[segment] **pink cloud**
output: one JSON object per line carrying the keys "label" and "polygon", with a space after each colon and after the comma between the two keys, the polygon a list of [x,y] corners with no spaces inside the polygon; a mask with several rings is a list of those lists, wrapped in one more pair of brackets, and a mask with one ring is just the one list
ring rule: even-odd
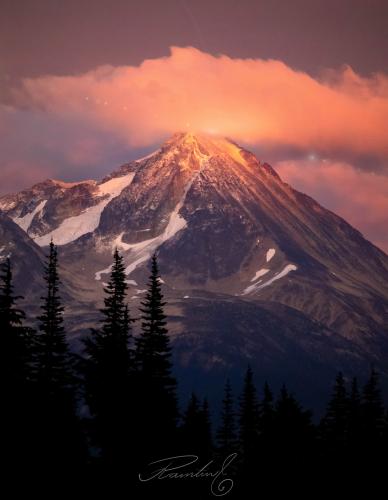
{"label": "pink cloud", "polygon": [[365,235],[370,240],[388,253],[388,177],[370,172],[359,171],[347,163],[318,161],[306,161],[286,161],[276,164],[276,170],[283,179],[295,188],[308,194],[328,208],[341,216]]}
{"label": "pink cloud", "polygon": [[100,67],[87,73],[74,76],[49,76],[24,80],[22,87],[14,94],[17,104],[38,109],[70,121],[81,122],[105,130],[112,131],[129,145],[146,145],[178,130],[208,130],[245,142],[290,145],[295,147],[324,150],[342,150],[388,157],[387,123],[388,119],[388,77],[382,74],[363,79],[348,67],[338,71],[329,70],[319,79],[291,68],[279,61],[255,59],[234,59],[223,55],[216,57],[193,48],[173,48],[170,56],[144,61],[140,66]]}

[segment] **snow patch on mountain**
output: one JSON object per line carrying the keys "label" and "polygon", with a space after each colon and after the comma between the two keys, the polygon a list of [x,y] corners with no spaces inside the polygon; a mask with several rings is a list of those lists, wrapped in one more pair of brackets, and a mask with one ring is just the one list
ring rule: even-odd
{"label": "snow patch on mountain", "polygon": [[[128,276],[140,265],[144,262],[150,259],[152,255],[162,244],[171,239],[180,231],[186,228],[187,222],[179,213],[184,204],[187,195],[194,181],[202,170],[199,170],[190,180],[186,186],[183,194],[179,202],[171,213],[167,224],[163,232],[158,236],[133,244],[129,244],[122,241],[124,232],[117,236],[112,242],[112,247],[126,252],[125,259],[127,265],[125,272]],[[95,279],[100,280],[102,275],[110,272],[111,267],[104,270],[98,271],[95,275]],[[207,160],[207,156],[201,155],[201,168]]]}
{"label": "snow patch on mountain", "polygon": [[168,224],[162,234],[154,238],[130,245],[123,243],[126,250],[130,250],[130,257],[135,259],[127,266],[125,271],[127,275],[131,274],[139,265],[149,259],[156,249],[169,239],[173,238],[176,234],[187,226],[187,222],[179,213],[183,205],[187,193],[186,189],[184,195],[170,216]]}
{"label": "snow patch on mountain", "polygon": [[257,290],[258,288],[258,284],[262,282],[262,280],[259,281],[245,288],[241,294],[242,295],[247,295]]}
{"label": "snow patch on mountain", "polygon": [[113,251],[116,249],[125,251],[130,249],[131,247],[131,245],[124,242],[122,240],[124,233],[123,231],[118,237],[114,239],[111,246]]}
{"label": "snow patch on mountain", "polygon": [[98,227],[103,210],[111,200],[120,195],[124,188],[130,185],[136,173],[132,172],[122,177],[113,178],[98,186],[98,192],[96,196],[105,198],[100,203],[88,208],[80,214],[64,220],[60,226],[53,231],[44,235],[34,238],[35,242],[41,246],[45,246],[49,244],[52,238],[56,245],[65,245],[77,239],[86,234],[94,231]]}
{"label": "snow patch on mountain", "polygon": [[113,265],[111,265],[106,268],[102,270],[95,273],[95,280],[100,282],[102,274],[107,274],[111,272],[112,266]]}
{"label": "snow patch on mountain", "polygon": [[291,271],[296,271],[298,267],[293,264],[287,264],[283,269],[283,270],[277,273],[271,278],[269,280],[262,284],[262,280],[249,286],[245,288],[241,295],[246,295],[261,290],[261,289],[270,285],[277,280],[278,280],[288,275]]}
{"label": "snow patch on mountain", "polygon": [[266,256],[266,262],[272,261],[271,260],[274,256],[276,252],[277,251],[273,248],[271,248],[267,251]]}
{"label": "snow patch on mountain", "polygon": [[22,217],[17,217],[12,220],[22,229],[26,232],[27,232],[30,227],[32,222],[36,215],[40,213],[43,209],[47,202],[47,200],[43,200],[29,213]]}
{"label": "snow patch on mountain", "polygon": [[[184,196],[180,201],[170,216],[169,221],[164,231],[156,237],[133,244],[129,244],[122,241],[123,233],[113,240],[112,246],[128,253],[125,258],[126,262],[130,261],[125,270],[125,274],[129,275],[141,264],[150,258],[157,248],[165,242],[170,239],[181,230],[185,228],[187,224],[186,220],[179,214],[180,209],[182,208],[187,191],[185,191]],[[111,265],[109,267],[96,273],[94,278],[98,281],[101,280],[102,274],[108,274],[111,270]]]}
{"label": "snow patch on mountain", "polygon": [[252,279],[251,278],[251,282],[255,281],[259,278],[263,276],[269,272],[271,270],[264,268],[256,272]]}
{"label": "snow patch on mountain", "polygon": [[275,276],[268,281],[264,283],[257,288],[258,290],[270,285],[275,281],[280,279],[284,277],[292,271],[296,271],[298,267],[293,264],[287,264],[284,269]]}

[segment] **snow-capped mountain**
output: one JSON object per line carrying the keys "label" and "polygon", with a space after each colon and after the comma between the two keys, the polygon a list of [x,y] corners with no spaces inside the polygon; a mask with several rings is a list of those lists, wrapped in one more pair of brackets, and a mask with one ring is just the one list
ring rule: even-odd
{"label": "snow-capped mountain", "polygon": [[[203,363],[227,363],[210,342],[222,343],[223,321],[216,325],[209,317],[209,309],[214,308],[214,314],[237,315],[232,323],[239,329],[237,317],[245,324],[251,340],[240,347],[240,355],[249,356],[265,338],[269,356],[274,349],[280,352],[290,342],[306,351],[314,351],[316,359],[323,352],[335,359],[341,350],[354,359],[364,356],[369,362],[379,359],[386,348],[388,331],[388,256],[364,238],[361,234],[342,219],[282,181],[273,168],[230,140],[201,134],[180,133],[175,135],[151,155],[123,166],[99,182],[89,181],[71,184],[49,180],[20,193],[0,198],[0,207],[37,245],[44,247],[52,239],[60,246],[62,265],[73,273],[75,285],[82,286],[84,302],[97,304],[101,294],[101,285],[107,277],[113,248],[118,247],[125,256],[131,300],[135,308],[143,292],[147,262],[154,251],[158,252],[174,324],[172,331],[182,345],[198,333],[206,345],[199,355]],[[267,332],[280,327],[296,332],[303,321],[305,336],[293,334],[289,338],[272,336]],[[186,319],[195,311],[200,311],[194,330],[189,332]],[[266,331],[254,334],[253,330],[264,327],[262,317],[267,318]],[[202,336],[210,329],[217,332],[210,339]],[[306,333],[315,329],[317,337]]]}

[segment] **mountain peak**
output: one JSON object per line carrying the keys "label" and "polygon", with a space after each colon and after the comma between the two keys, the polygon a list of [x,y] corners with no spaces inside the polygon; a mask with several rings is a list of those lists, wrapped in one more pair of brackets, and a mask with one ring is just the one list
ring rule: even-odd
{"label": "mountain peak", "polygon": [[232,160],[242,165],[246,166],[249,159],[255,158],[253,154],[247,151],[231,140],[225,137],[209,133],[201,132],[196,133],[192,132],[178,132],[165,142],[162,151],[176,151],[180,153],[189,153],[198,157],[198,159],[207,160],[214,157],[218,157],[227,160]]}
{"label": "mountain peak", "polygon": [[213,147],[224,148],[233,147],[239,149],[241,149],[235,142],[223,136],[211,133],[201,132],[189,132],[178,132],[174,134],[171,138],[166,141],[165,145],[184,145],[190,147],[194,147],[200,145],[204,147]]}

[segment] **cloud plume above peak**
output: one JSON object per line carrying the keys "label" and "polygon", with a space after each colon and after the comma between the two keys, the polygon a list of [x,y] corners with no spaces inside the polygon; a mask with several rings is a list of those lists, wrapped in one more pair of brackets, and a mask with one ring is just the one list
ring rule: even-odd
{"label": "cloud plume above peak", "polygon": [[169,136],[178,131],[204,131],[224,135],[257,151],[261,159],[274,162],[282,160],[277,166],[286,179],[347,219],[383,248],[388,249],[386,233],[387,222],[388,152],[388,75],[382,74],[362,77],[346,66],[338,70],[327,69],[318,78],[294,69],[279,61],[258,59],[234,59],[225,55],[215,56],[190,47],[183,48],[173,47],[169,56],[144,61],[138,66],[103,66],[82,74],[63,76],[48,75],[23,80],[0,100],[0,194],[21,189],[49,177],[71,181],[88,178],[99,178],[126,161],[143,156]]}
{"label": "cloud plume above peak", "polygon": [[348,66],[338,71],[327,70],[319,80],[275,60],[247,59],[233,59],[227,56],[213,56],[191,47],[183,48],[172,47],[170,56],[145,61],[139,66],[110,67],[104,66],[80,75],[72,76],[48,76],[24,80],[20,88],[13,93],[14,105],[45,113],[49,116],[112,134],[129,146],[147,146],[178,130],[213,131],[245,143],[290,146],[302,149],[329,152],[337,151],[388,158],[388,144],[386,126],[388,119],[388,76],[381,74],[366,78],[357,75]]}

